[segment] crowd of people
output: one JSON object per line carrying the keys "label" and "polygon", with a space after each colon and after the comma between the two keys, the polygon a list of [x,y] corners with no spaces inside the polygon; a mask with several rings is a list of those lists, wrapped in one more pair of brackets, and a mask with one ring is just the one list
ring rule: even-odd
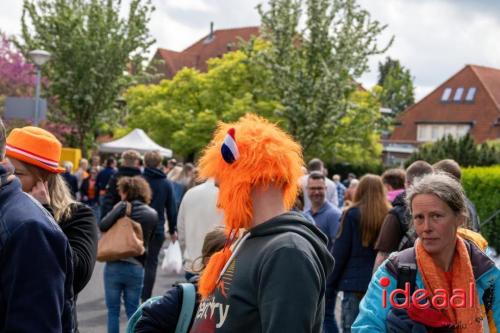
{"label": "crowd of people", "polygon": [[[99,156],[81,160],[75,172],[70,161],[60,168],[61,143],[48,131],[35,127],[16,128],[7,136],[0,122],[0,332],[78,332],[76,302],[78,295],[90,280],[98,254],[99,231],[107,234],[123,217],[128,217],[140,227],[144,252],[105,262],[104,281],[108,333],[118,333],[122,298],[127,317],[131,318],[141,304],[152,297],[160,251],[167,240],[171,243],[179,242],[184,260],[185,280],[196,287],[197,295],[185,332],[392,332],[494,332],[500,325],[500,271],[485,253],[487,242],[481,235],[479,219],[473,203],[466,196],[462,187],[460,166],[454,160],[443,160],[433,165],[418,160],[405,169],[387,169],[382,175],[366,174],[359,178],[350,172],[345,179],[336,173],[330,179],[323,161],[314,157],[304,169],[301,147],[285,132],[262,118],[248,114],[232,124],[220,124],[196,166],[171,159],[164,164],[164,158],[157,150],[141,155],[132,149],[122,153],[118,164],[112,156],[101,165]],[[138,333],[177,332],[184,302],[183,289],[177,284],[158,300],[145,306],[133,330]],[[461,304],[460,297],[452,298],[456,290],[470,291],[473,302]],[[433,302],[439,290],[450,296],[445,307]],[[412,299],[405,303],[418,289],[422,291],[416,302]],[[340,323],[335,316],[338,299],[340,303]]]}

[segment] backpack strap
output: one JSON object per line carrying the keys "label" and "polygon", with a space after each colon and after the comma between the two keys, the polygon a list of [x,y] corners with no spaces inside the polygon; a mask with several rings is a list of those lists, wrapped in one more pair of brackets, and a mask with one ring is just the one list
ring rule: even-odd
{"label": "backpack strap", "polygon": [[142,316],[142,314],[144,307],[148,306],[153,303],[160,300],[163,296],[155,296],[142,303],[132,316],[130,318],[128,321],[126,329],[126,333],[134,333],[137,322],[139,321]]}
{"label": "backpack strap", "polygon": [[414,248],[412,248],[405,251],[400,252],[399,260],[397,266],[398,277],[397,280],[397,288],[404,289],[406,283],[410,283],[410,294],[412,294],[416,287],[416,275],[417,271],[416,256]]}
{"label": "backpack strap", "polygon": [[185,333],[188,331],[193,315],[194,307],[195,309],[196,293],[195,286],[191,283],[182,283],[178,285],[182,288],[183,293],[182,300],[182,305],[180,314],[176,326],[175,333]]}
{"label": "backpack strap", "polygon": [[414,248],[412,247],[399,252],[389,258],[387,265],[388,272],[397,280],[397,288],[404,289],[407,282],[410,283],[410,294],[413,293],[416,287],[416,277],[417,271],[416,256]]}

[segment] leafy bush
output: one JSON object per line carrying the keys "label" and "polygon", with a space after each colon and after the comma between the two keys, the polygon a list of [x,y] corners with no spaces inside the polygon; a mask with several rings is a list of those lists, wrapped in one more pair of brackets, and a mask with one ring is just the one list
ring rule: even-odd
{"label": "leafy bush", "polygon": [[432,164],[444,159],[455,159],[462,167],[477,166],[488,166],[500,164],[500,144],[498,141],[488,142],[481,144],[475,144],[473,138],[468,134],[464,136],[456,139],[449,135],[433,143],[422,145],[417,152],[413,153],[405,162],[406,167],[417,160],[424,160]]}
{"label": "leafy bush", "polygon": [[[475,204],[478,214],[482,223],[500,209],[500,164],[492,167],[481,167],[467,168],[462,171],[462,182],[468,198]],[[491,246],[500,252],[500,217],[498,214],[496,218],[481,226],[481,233],[488,241]]]}

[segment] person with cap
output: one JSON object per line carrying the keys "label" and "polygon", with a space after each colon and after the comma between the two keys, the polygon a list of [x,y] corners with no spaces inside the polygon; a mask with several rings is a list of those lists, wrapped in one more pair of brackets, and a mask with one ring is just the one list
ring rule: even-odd
{"label": "person with cap", "polygon": [[[64,180],[60,174],[65,170],[56,163],[60,160],[62,146],[58,139],[52,134],[44,129],[29,126],[27,127],[13,129],[6,140],[6,152],[7,156],[15,168],[15,173],[21,183],[23,191],[30,194],[52,215],[66,236],[71,246],[74,275],[72,284],[74,293],[75,304],[79,292],[86,286],[92,275],[96,259],[98,236],[96,219],[91,209],[87,206],[74,200]],[[76,326],[76,307],[73,313]]]}
{"label": "person with cap", "polygon": [[[51,144],[40,144],[39,129],[34,127],[14,130],[7,145],[5,129],[0,119],[0,213],[1,217],[0,230],[0,332],[16,332],[23,333],[42,332],[47,333],[74,332],[72,313],[74,307],[72,283],[73,279],[72,254],[69,242],[59,226],[40,204],[30,196],[23,193],[22,184],[14,175],[14,167],[5,157],[6,150],[22,159],[29,159],[41,166],[56,171],[60,170],[58,166],[57,145]],[[20,145],[24,141],[29,141],[29,145]]]}
{"label": "person with cap", "polygon": [[223,249],[212,256],[200,278],[199,289],[202,299],[190,333],[214,332],[321,332],[324,314],[324,298],[326,278],[332,269],[333,261],[327,247],[327,237],[300,214],[289,211],[296,199],[303,164],[301,148],[291,137],[276,126],[263,118],[249,114],[230,124],[220,123],[211,144],[207,146],[200,161],[200,178],[213,177],[219,188],[218,207],[223,210],[228,241]]}
{"label": "person with cap", "polygon": [[127,150],[121,154],[122,164],[118,169],[117,172],[110,177],[106,187],[106,193],[103,200],[101,208],[101,216],[103,217],[121,200],[120,196],[118,192],[117,185],[119,179],[124,176],[128,177],[132,177],[137,176],[142,174],[139,161],[141,160],[141,156],[137,151],[133,150]]}

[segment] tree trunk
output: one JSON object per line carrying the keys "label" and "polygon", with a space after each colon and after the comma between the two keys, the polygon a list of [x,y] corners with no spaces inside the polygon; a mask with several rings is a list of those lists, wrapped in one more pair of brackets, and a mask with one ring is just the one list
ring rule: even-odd
{"label": "tree trunk", "polygon": [[77,130],[78,144],[82,154],[82,158],[86,157],[87,155],[87,148],[85,143],[86,131],[83,127],[84,126],[79,126]]}

